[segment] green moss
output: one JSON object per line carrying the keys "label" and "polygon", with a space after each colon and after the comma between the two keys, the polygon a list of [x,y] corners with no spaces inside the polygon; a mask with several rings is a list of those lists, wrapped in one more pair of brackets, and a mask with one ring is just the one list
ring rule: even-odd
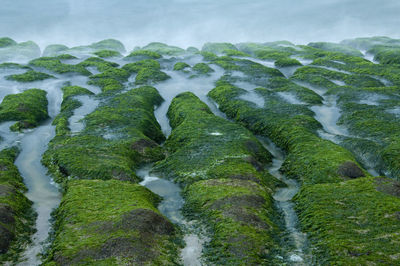
{"label": "green moss", "polygon": [[268,264],[272,261],[273,253],[273,249],[278,246],[273,236],[279,233],[277,226],[273,223],[271,219],[275,214],[273,210],[273,202],[271,196],[267,193],[263,187],[253,182],[229,179],[218,179],[197,182],[187,188],[184,193],[187,202],[185,207],[186,211],[193,213],[194,212],[208,224],[212,228],[211,232],[212,238],[205,246],[204,253],[207,259],[207,263],[219,265],[261,265]]}
{"label": "green moss", "polygon": [[103,93],[115,91],[124,89],[122,83],[127,82],[129,77],[131,74],[123,68],[118,68],[114,67],[106,62],[86,62],[86,64],[95,64],[99,68],[104,70],[102,73],[90,76],[90,80],[87,84],[101,87]]}
{"label": "green moss", "polygon": [[91,95],[95,94],[85,88],[77,86],[67,86],[60,89],[63,91],[63,100],[61,106],[61,111],[59,115],[53,120],[52,124],[56,126],[56,136],[65,135],[70,132],[69,127],[68,120],[73,114],[74,110],[83,104],[78,100],[74,99],[75,96],[82,95]]}
{"label": "green moss", "polygon": [[24,194],[27,190],[26,186],[25,186],[18,170],[14,163],[19,151],[16,147],[0,151],[0,165],[1,169],[0,174],[0,215],[2,218],[0,221],[0,263],[13,262],[17,262],[21,253],[26,245],[26,244],[30,242],[30,237],[34,230],[33,226],[35,222],[35,214],[32,208],[32,203]]}
{"label": "green moss", "polygon": [[86,69],[80,65],[72,65],[61,63],[60,59],[66,59],[64,58],[66,57],[63,56],[59,57],[41,57],[33,60],[29,62],[29,65],[34,67],[43,68],[58,74],[75,73],[87,76],[91,75],[91,73]]}
{"label": "green moss", "polygon": [[5,63],[0,64],[0,69],[32,69],[29,66],[21,65],[22,64],[12,63],[7,62]]}
{"label": "green moss", "polygon": [[18,44],[12,39],[7,37],[4,37],[0,38],[0,48],[2,48],[15,45]]}
{"label": "green moss", "polygon": [[59,44],[54,44],[52,45],[48,45],[43,52],[43,56],[47,57],[56,56],[59,54],[66,53],[69,48],[67,46]]}
{"label": "green moss", "polygon": [[110,78],[100,78],[102,79],[97,79],[91,80],[87,83],[90,85],[92,85],[100,87],[103,93],[111,93],[117,91],[119,91],[123,89],[123,87],[122,83],[114,79]]}
{"label": "green moss", "polygon": [[185,54],[186,51],[184,49],[174,46],[170,46],[166,44],[157,42],[153,42],[141,48],[141,50],[146,50],[155,52],[162,55],[175,56]]}
{"label": "green moss", "polygon": [[120,41],[113,39],[107,39],[91,44],[89,47],[91,48],[99,51],[104,50],[111,50],[116,51],[120,53],[124,53],[126,51],[124,46]]}
{"label": "green moss", "polygon": [[132,74],[137,73],[135,80],[135,83],[139,85],[155,83],[171,78],[166,74],[160,70],[160,63],[153,59],[146,59],[132,63],[126,64],[121,68]]}
{"label": "green moss", "polygon": [[373,54],[375,54],[374,59],[378,61],[382,64],[392,64],[399,65],[400,63],[400,47],[394,47],[396,48],[391,47],[377,46],[367,51]]}
{"label": "green moss", "polygon": [[322,264],[353,265],[366,264],[394,265],[399,263],[399,246],[395,243],[399,242],[399,233],[398,212],[400,205],[398,190],[398,184],[389,179],[379,178],[369,178],[348,181],[336,184],[325,184],[303,187],[300,192],[295,198],[303,230],[309,234],[309,238],[316,248],[317,261]]}
{"label": "green moss", "polygon": [[195,54],[199,52],[199,49],[195,47],[189,47],[185,50],[190,53]]}
{"label": "green moss", "polygon": [[19,121],[10,128],[13,130],[20,130],[26,128],[31,128],[37,126],[39,123],[48,118],[47,106],[48,104],[45,91],[37,89],[30,89],[18,94],[12,94],[5,96],[0,106],[0,121]]}
{"label": "green moss", "polygon": [[237,49],[233,44],[229,43],[205,43],[202,48],[202,52],[211,52],[216,54],[220,54],[224,53],[225,50],[237,50]]}
{"label": "green moss", "polygon": [[303,65],[296,59],[288,58],[281,58],[277,60],[276,59],[275,63],[274,63],[276,67],[286,67],[295,66],[299,66]]}
{"label": "green moss", "polygon": [[[51,141],[42,161],[47,166],[57,182],[64,183],[70,178],[87,179],[112,179],[138,181],[139,179],[134,172],[142,163],[158,160],[163,157],[160,149],[157,144],[165,139],[153,114],[154,106],[161,104],[162,98],[153,87],[141,87],[125,93],[114,95],[105,99],[95,111],[85,117],[85,129],[77,134],[72,136],[62,131]],[[59,116],[67,116],[71,109],[65,107]],[[65,104],[70,102],[68,97]]]}
{"label": "green moss", "polygon": [[343,163],[350,161],[356,164],[356,160],[350,152],[339,146],[329,141],[319,138],[316,134],[317,129],[321,129],[321,125],[313,118],[313,114],[302,106],[286,104],[267,91],[262,89],[260,94],[265,98],[266,103],[264,108],[257,108],[245,101],[237,97],[246,92],[227,83],[219,82],[217,87],[210,92],[209,96],[219,104],[221,110],[230,117],[243,124],[253,132],[267,137],[287,152],[287,158],[282,169],[288,177],[300,179],[304,183],[323,183],[338,182],[343,180],[343,176],[339,173],[339,169]]}
{"label": "green moss", "polygon": [[[298,68],[294,74],[290,79],[296,80],[305,81],[318,86],[326,87],[326,84],[324,80],[337,80],[345,82],[348,85],[358,87],[378,87],[383,85],[380,81],[367,75],[349,74],[327,69],[323,68],[314,67],[308,66],[303,66],[305,67]],[[334,86],[333,82],[328,88]]]}
{"label": "green moss", "polygon": [[52,78],[56,78],[54,76],[44,73],[40,72],[32,71],[34,70],[30,70],[22,74],[17,74],[11,75],[4,77],[8,80],[11,80],[21,82],[25,82],[23,83],[30,82],[39,81]]}
{"label": "green moss", "polygon": [[[174,98],[167,113],[172,129],[172,133],[165,143],[165,147],[169,155],[162,161],[156,164],[154,171],[181,184],[184,188],[184,195],[187,202],[185,209],[185,214],[202,219],[209,228],[211,235],[211,240],[203,253],[209,264],[250,264],[265,263],[277,245],[272,236],[277,231],[277,227],[273,221],[275,214],[272,205],[271,193],[277,183],[274,177],[263,171],[263,166],[271,160],[271,156],[248,130],[234,123],[213,115],[207,105],[199,100],[193,93],[187,92],[180,94]],[[243,247],[244,242],[249,244]]]}
{"label": "green moss", "polygon": [[176,244],[179,234],[171,223],[159,213],[156,207],[160,198],[144,187],[136,184],[120,181],[79,180],[69,182],[67,191],[55,215],[56,221],[55,239],[53,243],[48,257],[44,265],[64,264],[111,265],[141,264],[176,265],[178,256],[177,251],[178,247]]}
{"label": "green moss", "polygon": [[233,49],[227,49],[223,51],[224,54],[228,56],[247,57],[250,57],[250,55],[246,53]]}
{"label": "green moss", "polygon": [[120,52],[113,50],[99,50],[101,51],[97,51],[93,53],[99,57],[103,58],[118,57],[122,57],[122,54],[121,56]]}
{"label": "green moss", "polygon": [[308,45],[312,47],[320,49],[334,52],[338,52],[349,55],[362,57],[363,55],[360,51],[349,46],[342,44],[331,43],[325,42],[316,42],[314,43],[309,43]]}
{"label": "green moss", "polygon": [[141,69],[137,74],[137,75],[135,79],[135,83],[139,85],[146,84],[150,84],[155,83],[166,80],[170,78],[170,76],[163,72],[158,70],[150,69]]}
{"label": "green moss", "polygon": [[13,61],[17,59],[18,60],[27,60],[39,57],[41,54],[40,47],[35,43],[31,41],[26,41],[28,42],[23,42],[16,44],[7,46],[0,49],[0,57],[1,61]]}
{"label": "green moss", "polygon": [[133,58],[150,59],[158,59],[162,57],[160,54],[154,51],[148,50],[137,50],[132,52],[125,58]]}
{"label": "green moss", "polygon": [[103,59],[95,57],[90,57],[79,63],[78,65],[84,67],[96,67],[98,71],[103,72],[110,69],[115,68],[120,66],[116,63],[107,61]]}
{"label": "green moss", "polygon": [[200,75],[206,75],[214,71],[208,64],[204,63],[198,63],[194,65],[192,69],[193,71]]}
{"label": "green moss", "polygon": [[174,66],[173,70],[176,71],[181,71],[187,69],[185,68],[190,68],[190,65],[186,64],[188,63],[182,62],[177,62]]}

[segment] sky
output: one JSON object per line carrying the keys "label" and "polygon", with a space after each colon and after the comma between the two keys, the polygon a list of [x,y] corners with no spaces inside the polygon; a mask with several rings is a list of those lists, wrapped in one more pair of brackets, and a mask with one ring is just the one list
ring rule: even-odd
{"label": "sky", "polygon": [[264,42],[280,40],[288,40],[300,45],[315,41],[332,41],[336,42],[349,38],[371,36],[387,36],[400,39],[400,0],[245,0],[85,0],[2,0],[0,11],[0,36],[7,36],[19,41],[32,40],[43,46],[53,43],[62,43],[70,46],[86,44],[108,38],[120,39],[127,47],[142,46],[150,42],[158,41],[183,47],[194,46],[200,47],[206,42]]}

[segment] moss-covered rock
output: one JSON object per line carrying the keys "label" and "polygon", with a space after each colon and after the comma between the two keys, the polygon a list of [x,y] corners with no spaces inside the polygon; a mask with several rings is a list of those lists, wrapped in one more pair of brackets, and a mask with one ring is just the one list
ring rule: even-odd
{"label": "moss-covered rock", "polygon": [[163,43],[157,42],[153,42],[141,48],[141,50],[146,50],[155,52],[162,55],[175,56],[182,55],[186,53],[187,52],[183,49],[175,46],[171,46]]}
{"label": "moss-covered rock", "polygon": [[0,106],[0,121],[18,121],[17,123],[11,126],[11,129],[16,131],[21,130],[27,128],[31,128],[35,127],[41,122],[49,117],[47,109],[48,102],[46,96],[46,92],[42,90],[38,89],[30,89],[18,94],[13,94],[5,96]]}
{"label": "moss-covered rock", "polygon": [[117,51],[113,50],[99,50],[101,51],[97,51],[93,53],[99,57],[104,58],[118,57],[122,57],[121,53]]}
{"label": "moss-covered rock", "polygon": [[1,38],[0,39],[0,48],[8,47],[9,46],[16,45],[17,43],[12,39],[8,37],[3,37]]}
{"label": "moss-covered rock", "polygon": [[145,59],[132,63],[126,64],[121,68],[132,74],[136,73],[135,83],[139,85],[156,83],[171,78],[167,74],[161,71],[161,67],[159,62],[153,59]]}
{"label": "moss-covered rock", "polygon": [[48,45],[43,52],[43,56],[46,57],[51,57],[56,56],[63,53],[67,52],[70,49],[66,46],[61,44],[51,44],[53,45]]}
{"label": "moss-covered rock", "polygon": [[5,77],[7,80],[11,80],[25,83],[30,82],[39,81],[52,78],[56,78],[54,76],[44,73],[31,70],[28,70],[28,71],[22,74],[17,74],[9,75]]}
{"label": "moss-covered rock", "polygon": [[[60,74],[75,73],[87,76],[91,75],[91,73],[81,65],[74,65],[66,64],[62,63],[60,59],[66,59],[65,56],[59,55],[61,56],[55,57],[41,57],[33,60],[29,62],[29,65],[35,67],[39,68],[43,68],[55,73]],[[71,57],[67,57],[67,59],[72,59]]]}
{"label": "moss-covered rock", "polygon": [[274,63],[276,67],[286,67],[295,66],[299,66],[303,65],[296,59],[290,58],[283,58],[276,60],[275,63]]}
{"label": "moss-covered rock", "polygon": [[112,180],[108,181],[92,180],[76,180],[69,182],[67,191],[64,196],[60,206],[55,214],[55,238],[48,257],[43,265],[75,265],[79,264],[92,265],[146,265],[150,264],[163,265],[174,265],[178,264],[177,245],[179,233],[172,223],[160,214],[156,207],[161,198],[142,186],[128,182]]}
{"label": "moss-covered rock", "polygon": [[193,71],[199,75],[206,75],[214,71],[208,64],[204,63],[196,63],[192,68]]}
{"label": "moss-covered rock", "polygon": [[282,169],[288,177],[300,179],[304,183],[324,183],[339,182],[348,177],[340,175],[338,171],[342,164],[346,162],[352,162],[357,164],[355,159],[351,153],[345,149],[329,141],[321,139],[315,132],[322,127],[312,116],[312,114],[305,108],[285,103],[264,90],[260,91],[260,95],[264,96],[267,103],[264,108],[258,108],[251,104],[237,97],[246,92],[228,83],[219,83],[219,85],[209,93],[209,96],[219,104],[221,110],[226,113],[229,117],[234,119],[243,124],[255,133],[266,136],[288,153]]}
{"label": "moss-covered rock", "polygon": [[94,57],[90,57],[86,59],[78,64],[79,66],[86,67],[96,67],[98,71],[103,72],[110,69],[115,68],[120,66],[116,63],[107,61],[101,58]]}
{"label": "moss-covered rock", "polygon": [[221,54],[225,52],[227,50],[237,50],[237,49],[233,44],[229,43],[205,43],[202,48],[202,51],[205,52],[211,52],[217,54]]}
{"label": "moss-covered rock", "polygon": [[75,109],[83,105],[79,100],[73,98],[76,96],[81,95],[93,95],[94,93],[85,88],[77,86],[67,86],[60,89],[63,91],[63,100],[61,106],[61,111],[59,115],[53,120],[52,124],[56,126],[56,135],[67,135],[70,131],[68,122],[68,118],[72,116]]}
{"label": "moss-covered rock", "polygon": [[15,43],[12,44],[8,41],[9,45],[0,49],[0,59],[1,61],[5,61],[24,60],[22,61],[28,60],[39,57],[41,53],[40,48],[37,44],[31,41],[26,41],[28,42],[23,42],[15,44]]}
{"label": "moss-covered rock", "polygon": [[25,186],[16,166],[13,164],[18,154],[18,148],[11,148],[0,151],[0,156],[0,263],[10,262],[14,262],[18,261],[19,255],[30,241],[30,236],[34,231],[33,227],[35,220],[35,214],[32,208],[32,202],[26,198],[24,194],[27,190],[26,186]]}
{"label": "moss-covered rock", "polygon": [[128,59],[141,59],[139,60],[146,59],[158,59],[162,57],[160,54],[154,51],[148,50],[137,50],[132,52],[125,58]]}
{"label": "moss-covered rock", "polygon": [[156,165],[154,171],[181,184],[184,188],[184,196],[187,202],[185,209],[186,214],[204,220],[210,231],[211,239],[203,253],[209,264],[252,265],[266,263],[278,245],[272,237],[279,231],[274,221],[276,214],[272,205],[271,193],[277,181],[264,170],[264,165],[271,161],[271,156],[251,133],[239,125],[213,115],[207,105],[200,101],[194,94],[187,92],[175,97],[168,111],[168,115],[173,131],[165,144],[168,154],[167,158]]}
{"label": "moss-covered rock", "polygon": [[190,65],[184,62],[177,62],[174,66],[173,70],[176,71],[186,71],[185,69],[191,68],[190,67]]}
{"label": "moss-covered rock", "polygon": [[346,45],[342,44],[331,43],[325,42],[316,42],[312,43],[309,43],[308,46],[309,46],[320,49],[329,51],[338,52],[349,55],[356,56],[363,56],[363,54],[358,50]]}
{"label": "moss-covered rock", "polygon": [[399,216],[400,204],[400,185],[392,180],[385,178],[364,178],[333,184],[323,184],[303,187],[300,192],[295,198],[296,204],[303,230],[309,234],[309,238],[316,248],[314,253],[317,257],[317,261],[321,264],[350,265],[395,265],[399,263],[400,248],[398,244],[400,232]]}
{"label": "moss-covered rock", "polygon": [[[162,103],[162,99],[154,87],[142,87],[104,99],[97,109],[85,118],[85,129],[77,134],[73,135],[67,134],[65,123],[56,120],[60,127],[57,128],[58,135],[51,141],[42,161],[47,166],[57,182],[64,183],[70,178],[87,179],[112,179],[138,181],[139,179],[134,172],[142,163],[149,162],[163,158],[161,151],[157,144],[165,139],[153,114],[154,107]],[[67,121],[71,111],[77,104],[67,97],[62,111],[59,116]]]}

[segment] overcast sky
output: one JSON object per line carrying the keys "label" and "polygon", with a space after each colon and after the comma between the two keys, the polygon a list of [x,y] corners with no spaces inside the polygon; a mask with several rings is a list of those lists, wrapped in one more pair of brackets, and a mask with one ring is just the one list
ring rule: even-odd
{"label": "overcast sky", "polygon": [[84,44],[107,38],[117,38],[124,42],[129,49],[153,41],[159,41],[186,47],[190,45],[201,46],[204,42],[213,41],[243,42],[247,41],[264,42],[284,39],[299,43],[307,43],[311,41],[339,41],[346,38],[379,35],[400,38],[400,0],[203,0],[199,1],[191,0],[2,0],[0,11],[0,36],[8,36],[20,41],[31,39],[43,46],[50,43],[64,43],[68,45]]}

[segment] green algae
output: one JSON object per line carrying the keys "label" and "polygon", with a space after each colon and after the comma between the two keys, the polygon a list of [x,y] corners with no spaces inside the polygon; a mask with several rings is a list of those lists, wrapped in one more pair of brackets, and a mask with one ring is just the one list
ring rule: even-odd
{"label": "green algae", "polygon": [[120,265],[133,264],[144,265],[148,264],[169,265],[176,265],[178,261],[177,251],[178,247],[177,242],[179,233],[170,221],[160,215],[156,207],[160,200],[158,196],[142,186],[128,182],[112,180],[108,181],[92,180],[77,180],[69,182],[67,190],[60,205],[55,214],[55,238],[44,265],[74,264],[97,265],[110,265]]}
{"label": "green algae", "polygon": [[208,75],[210,73],[214,72],[214,71],[208,64],[204,63],[196,63],[192,68],[193,71],[199,75]]}
{"label": "green algae", "polygon": [[176,63],[175,64],[173,70],[176,71],[186,71],[188,70],[184,70],[190,68],[190,65],[186,64],[188,63],[182,62],[178,62]]}
{"label": "green algae", "polygon": [[[49,147],[43,158],[43,163],[47,166],[57,182],[65,184],[69,178],[86,179],[110,179],[140,181],[134,171],[143,163],[149,162],[163,158],[161,151],[157,144],[165,139],[153,114],[154,107],[161,103],[162,99],[155,88],[144,86],[124,93],[111,96],[103,100],[97,109],[85,118],[85,130],[73,135],[68,134],[64,123],[57,127],[58,135],[50,142]],[[71,107],[66,106],[59,115],[66,120],[71,111]],[[70,103],[71,98],[67,96],[65,104]]]}
{"label": "green algae", "polygon": [[136,73],[135,82],[137,85],[150,84],[155,83],[169,79],[170,77],[165,73],[160,70],[161,68],[160,63],[153,59],[145,59],[136,62],[127,64],[122,67],[122,69],[127,71],[128,73],[132,74]]}
{"label": "green algae", "polygon": [[326,42],[315,42],[313,43],[309,43],[308,46],[309,46],[320,49],[334,52],[338,52],[344,54],[353,56],[357,56],[362,57],[363,55],[360,51],[349,46],[343,44],[339,44]]}
{"label": "green algae", "polygon": [[162,57],[161,54],[158,53],[154,51],[148,50],[138,50],[131,52],[127,57],[126,55],[125,59],[137,59],[135,58],[142,59],[159,59]]}
{"label": "green algae", "polygon": [[1,169],[0,174],[0,214],[1,218],[0,223],[0,263],[13,262],[17,262],[21,253],[30,241],[30,237],[34,232],[35,214],[32,207],[32,203],[24,194],[27,190],[22,178],[14,162],[19,152],[17,148],[14,147],[0,151],[0,165]]}
{"label": "green algae", "polygon": [[116,63],[107,61],[101,58],[94,57],[90,57],[86,59],[78,64],[79,66],[86,67],[96,67],[98,71],[103,72],[110,69],[115,68],[120,66]]}
{"label": "green algae", "polygon": [[102,50],[94,52],[94,56],[95,55],[102,58],[107,58],[118,57],[122,57],[121,53],[117,51],[113,50]]}
{"label": "green algae", "polygon": [[298,66],[302,66],[302,65],[297,59],[289,58],[281,58],[277,60],[276,59],[275,63],[274,63],[276,67],[285,67]]}
{"label": "green algae", "polygon": [[53,45],[48,45],[43,52],[43,56],[45,57],[49,57],[56,56],[63,53],[67,52],[70,49],[66,46],[61,44],[51,44]]}
{"label": "green algae", "polygon": [[397,244],[399,240],[399,221],[398,213],[400,204],[398,184],[386,178],[369,178],[365,179],[358,179],[335,184],[323,184],[311,186],[304,186],[295,198],[296,204],[303,230],[308,233],[311,241],[317,248],[315,254],[319,263],[324,264],[353,265],[368,264],[391,265],[398,264],[399,258],[399,249]]}
{"label": "green algae", "polygon": [[31,70],[28,70],[28,71],[22,74],[19,74],[9,75],[5,77],[7,80],[11,80],[19,82],[27,83],[29,82],[40,81],[48,79],[55,78],[54,76],[44,73]]}
{"label": "green algae", "polygon": [[30,89],[18,94],[13,94],[5,96],[0,106],[0,121],[19,121],[10,127],[10,129],[16,131],[21,130],[27,128],[32,128],[37,126],[41,122],[45,120],[49,117],[47,109],[48,102],[46,96],[47,93],[45,91],[38,89]]}
{"label": "green algae", "polygon": [[62,101],[60,114],[56,116],[52,123],[52,124],[56,126],[56,136],[63,135],[67,135],[70,131],[68,122],[68,118],[72,116],[75,109],[83,105],[79,100],[74,99],[75,96],[82,95],[93,95],[94,93],[85,88],[77,86],[67,86],[61,88],[63,95],[63,101]]}
{"label": "green algae", "polygon": [[233,44],[229,43],[207,43],[203,45],[202,50],[204,52],[211,52],[217,54],[221,54],[225,52],[227,50],[237,50],[237,49]]}
{"label": "green algae", "polygon": [[[287,152],[287,158],[283,165],[282,169],[288,177],[298,179],[307,184],[338,182],[342,181],[344,177],[339,174],[338,170],[342,164],[349,161],[357,164],[356,160],[350,152],[343,148],[329,141],[321,139],[317,136],[316,131],[322,127],[306,109],[288,105],[289,108],[277,108],[273,105],[267,104],[265,108],[256,108],[247,102],[238,98],[244,91],[227,83],[220,82],[217,87],[210,92],[209,96],[219,104],[221,111],[225,112],[227,116],[241,123],[255,133],[269,138],[281,148]],[[279,101],[275,103],[279,106],[286,104]],[[265,99],[271,103],[270,98]]]}
{"label": "green algae", "polygon": [[[208,263],[237,265],[266,263],[278,245],[273,236],[279,230],[275,222],[276,214],[272,204],[272,192],[279,182],[273,177],[263,170],[263,165],[271,161],[271,156],[251,133],[239,125],[213,115],[207,105],[199,100],[194,94],[187,92],[180,94],[173,99],[168,111],[172,132],[164,146],[168,154],[165,160],[158,162],[152,170],[159,174],[181,184],[184,188],[184,196],[187,202],[185,210],[186,215],[200,219],[206,224],[210,232],[211,240],[206,246],[203,255]],[[244,248],[243,243],[248,243]]]}
{"label": "green algae", "polygon": [[175,46],[171,46],[163,43],[157,42],[153,42],[141,48],[141,50],[146,50],[150,51],[155,52],[161,55],[174,56],[182,55],[186,53],[187,52],[183,49]]}
{"label": "green algae", "polygon": [[8,37],[3,37],[1,38],[0,39],[0,48],[2,48],[15,45],[18,43],[16,42],[12,39]]}
{"label": "green algae", "polygon": [[[62,56],[54,57],[41,57],[33,60],[29,62],[29,65],[35,67],[39,68],[43,68],[55,73],[60,74],[76,73],[79,74],[87,76],[91,75],[91,73],[86,69],[80,65],[74,65],[66,64],[62,63],[60,59],[66,59],[66,56]],[[72,59],[75,57],[71,57],[73,58],[67,56],[68,59]]]}

